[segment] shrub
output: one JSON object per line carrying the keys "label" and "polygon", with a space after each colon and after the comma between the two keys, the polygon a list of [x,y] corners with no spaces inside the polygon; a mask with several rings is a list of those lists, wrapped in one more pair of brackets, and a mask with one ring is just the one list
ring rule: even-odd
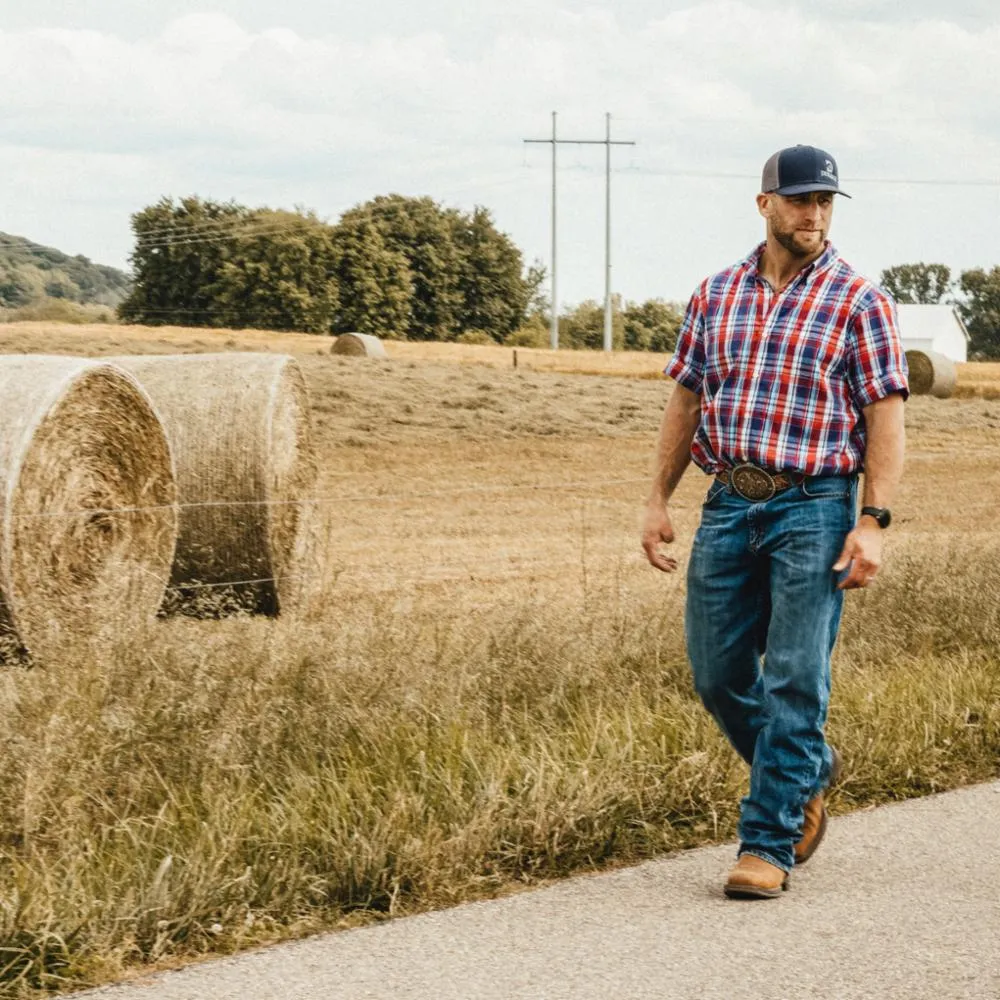
{"label": "shrub", "polygon": [[44,321],[77,324],[96,322],[111,322],[107,308],[83,306],[65,299],[53,299],[49,298],[8,311],[5,318],[9,322]]}
{"label": "shrub", "polygon": [[485,346],[494,345],[498,342],[486,331],[479,329],[469,329],[462,332],[456,339],[456,343]]}
{"label": "shrub", "polygon": [[508,335],[504,342],[508,347],[544,348],[550,346],[549,330],[539,316],[532,316],[519,328]]}

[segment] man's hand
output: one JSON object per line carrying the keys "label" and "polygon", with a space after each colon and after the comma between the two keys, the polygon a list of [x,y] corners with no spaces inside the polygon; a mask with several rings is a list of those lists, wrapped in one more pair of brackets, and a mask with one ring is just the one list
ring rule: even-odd
{"label": "man's hand", "polygon": [[850,566],[849,574],[837,585],[840,590],[863,588],[867,586],[879,571],[882,559],[882,530],[874,519],[866,515],[861,518],[858,524],[848,535],[838,561],[833,566],[833,571],[840,572]]}
{"label": "man's hand", "polygon": [[673,572],[677,566],[677,560],[661,552],[659,547],[661,543],[673,543],[674,533],[666,505],[660,500],[651,500],[647,505],[641,537],[643,549],[651,565],[664,572]]}

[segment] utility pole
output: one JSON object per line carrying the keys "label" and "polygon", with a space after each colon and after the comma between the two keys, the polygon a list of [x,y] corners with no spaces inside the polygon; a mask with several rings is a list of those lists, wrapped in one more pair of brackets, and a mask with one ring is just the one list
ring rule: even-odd
{"label": "utility pole", "polygon": [[551,294],[550,344],[551,350],[557,350],[559,345],[558,318],[557,271],[557,187],[556,183],[557,139],[557,112],[552,111],[552,193],[551,216],[551,259],[552,263]]}
{"label": "utility pole", "polygon": [[605,302],[603,348],[605,352],[610,352],[612,348],[612,312],[611,289],[611,204],[610,185],[611,171],[610,162],[611,144],[610,121],[611,117],[610,113],[606,113],[606,158],[605,227]]}
{"label": "utility pole", "polygon": [[557,350],[559,346],[558,319],[557,270],[557,145],[561,142],[557,138],[557,111],[552,111],[552,139],[524,139],[524,143],[550,143],[552,148],[551,166],[552,182],[551,207],[551,306],[550,329],[550,346],[552,350]]}
{"label": "utility pole", "polygon": [[603,346],[605,351],[612,351],[612,321],[610,236],[611,230],[611,201],[610,196],[611,156],[611,145],[637,145],[634,141],[611,140],[611,114],[606,112],[606,137],[602,140],[557,139],[556,126],[557,112],[552,111],[552,137],[548,139],[523,139],[525,143],[552,144],[552,296],[550,334],[550,342],[553,350],[558,349],[557,251],[557,217],[556,152],[558,144],[591,145],[606,145],[605,236],[605,306]]}

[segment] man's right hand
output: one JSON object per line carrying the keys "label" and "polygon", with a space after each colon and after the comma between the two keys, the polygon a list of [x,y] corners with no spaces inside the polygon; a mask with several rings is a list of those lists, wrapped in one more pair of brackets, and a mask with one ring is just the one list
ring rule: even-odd
{"label": "man's right hand", "polygon": [[666,506],[661,500],[650,501],[647,507],[641,537],[643,549],[650,564],[663,572],[673,572],[677,567],[677,559],[660,552],[660,545],[673,543],[674,533]]}

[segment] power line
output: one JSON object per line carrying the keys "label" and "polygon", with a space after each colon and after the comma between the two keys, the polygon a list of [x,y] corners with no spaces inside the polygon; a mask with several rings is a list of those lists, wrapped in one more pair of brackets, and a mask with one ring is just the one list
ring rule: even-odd
{"label": "power line", "polygon": [[[842,179],[845,184],[859,184],[910,185],[948,187],[1000,187],[1000,179],[978,178],[925,178],[845,176]],[[699,179],[703,178],[759,181],[760,174],[718,171],[627,166],[618,169],[620,173]],[[593,173],[597,173],[594,169],[583,166],[570,169]]]}
{"label": "power line", "polygon": [[[256,238],[280,235],[285,233],[298,232],[303,228],[301,223],[289,225],[285,220],[281,224],[275,223],[255,225],[247,224],[241,227],[232,227],[227,229],[211,230],[207,232],[195,231],[187,234],[179,233],[173,238],[157,237],[148,239],[145,234],[137,234],[136,239],[136,249],[148,250],[167,249],[172,247],[208,244],[219,244],[241,238]],[[73,262],[75,258],[53,248],[0,243],[0,253],[5,256],[17,254],[57,257],[53,263],[59,264]]]}
{"label": "power line", "polygon": [[[199,219],[191,215],[175,215],[166,223],[148,228],[144,232],[153,236],[173,234],[177,225],[193,225],[200,227],[200,231],[215,230],[225,230],[243,225],[268,225],[287,224],[290,217],[298,221],[313,221],[324,222],[320,219],[312,219],[295,211],[276,209],[257,209],[244,212]],[[284,218],[268,218],[276,215],[286,216]]]}
{"label": "power line", "polygon": [[[262,238],[300,231],[308,220],[290,224],[286,220],[264,221],[243,221],[197,229],[186,233],[164,228],[136,235],[136,249],[149,250],[167,249],[174,247],[220,244],[239,238]],[[874,177],[844,177],[845,183],[894,186],[1000,188],[1000,178],[962,178]],[[759,174],[731,171],[678,169],[635,166],[618,167],[618,172],[643,176],[685,179],[705,179],[757,181]],[[55,248],[11,242],[0,242],[0,258],[20,255],[52,258],[56,265],[74,263],[78,258]],[[634,142],[599,140],[570,140],[556,139],[555,144],[635,145]],[[597,169],[582,165],[569,165],[568,170],[587,173],[597,173]],[[552,139],[525,139],[526,143],[554,144]],[[553,285],[555,291],[556,279],[555,240],[553,246]],[[555,183],[553,183],[553,231],[555,231]],[[556,328],[552,347],[558,347],[558,332]],[[606,164],[605,171],[608,189],[610,172]]]}
{"label": "power line", "polygon": [[294,232],[301,232],[303,228],[301,224],[289,225],[285,224],[281,226],[264,227],[249,227],[206,234],[195,232],[187,236],[179,234],[177,238],[167,239],[161,237],[147,240],[142,234],[137,237],[137,249],[167,249],[178,246],[218,243],[244,238],[257,238],[273,236]]}

